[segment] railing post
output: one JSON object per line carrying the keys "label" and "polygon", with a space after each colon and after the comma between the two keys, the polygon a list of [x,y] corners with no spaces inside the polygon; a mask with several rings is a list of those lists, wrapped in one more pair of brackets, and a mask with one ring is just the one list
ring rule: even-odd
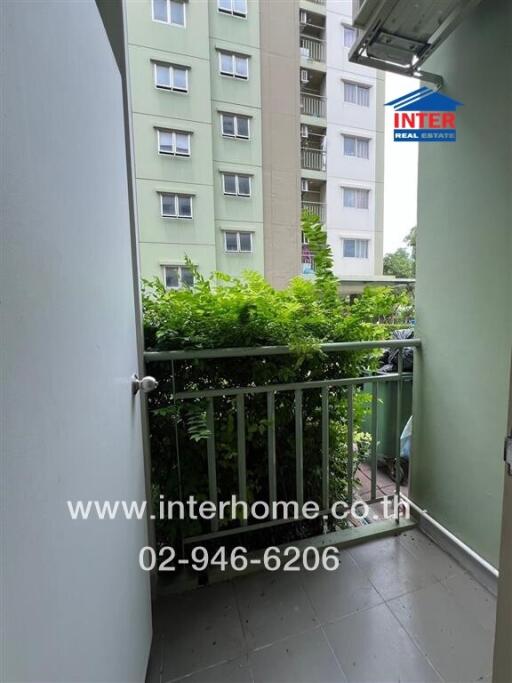
{"label": "railing post", "polygon": [[[218,497],[217,485],[216,466],[215,441],[214,424],[214,407],[213,398],[209,398],[207,404],[207,427],[209,434],[207,440],[208,481],[209,481],[209,500],[214,503],[217,509]],[[211,519],[211,527],[213,532],[218,531],[218,519],[217,515]]]}
{"label": "railing post", "polygon": [[[238,473],[239,495],[239,499],[246,502],[247,498],[246,469],[246,455],[245,432],[244,394],[240,394],[236,396],[237,414],[237,440],[238,462]],[[242,526],[247,526],[247,519],[246,518],[242,519]]]}
{"label": "railing post", "polygon": [[322,389],[322,501],[323,509],[327,509],[329,506],[329,387],[325,385]]}
{"label": "railing post", "polygon": [[376,499],[377,482],[377,448],[378,408],[378,385],[375,381],[372,385],[372,397],[371,420],[371,499],[372,501]]}
{"label": "railing post", "polygon": [[303,428],[302,405],[302,390],[299,389],[295,391],[295,431],[296,453],[296,496],[298,505],[302,508],[303,502]]}
{"label": "railing post", "polygon": [[401,434],[402,402],[402,385],[403,363],[403,348],[398,348],[398,372],[397,389],[396,412],[396,428],[395,459],[395,492],[397,509],[397,513],[395,521],[399,524],[400,518],[401,474],[400,440]]}
{"label": "railing post", "polygon": [[269,490],[269,503],[276,502],[277,496],[276,469],[276,453],[275,430],[275,396],[274,391],[269,391],[267,394],[267,412],[268,430],[267,434],[268,446],[268,468]]}
{"label": "railing post", "polygon": [[347,411],[348,415],[347,428],[347,494],[349,506],[352,506],[353,498],[353,457],[354,443],[353,439],[354,427],[353,400],[353,385],[349,385],[347,388]]}

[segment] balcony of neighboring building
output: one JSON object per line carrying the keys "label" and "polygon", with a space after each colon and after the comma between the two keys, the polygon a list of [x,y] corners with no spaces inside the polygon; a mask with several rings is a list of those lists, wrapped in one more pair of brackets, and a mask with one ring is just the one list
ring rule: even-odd
{"label": "balcony of neighboring building", "polygon": [[326,0],[299,0],[299,8],[316,14],[326,16]]}
{"label": "balcony of neighboring building", "polygon": [[326,108],[325,85],[325,74],[314,70],[301,69],[300,80],[300,103],[301,123],[309,125],[326,127]]}
{"label": "balcony of neighboring building", "polygon": [[324,181],[313,180],[306,178],[301,178],[301,207],[302,211],[306,211],[311,214],[318,217],[321,223],[325,225],[326,219],[326,204],[325,200],[326,184]]}
{"label": "balcony of neighboring building", "polygon": [[300,9],[300,35],[299,39],[301,63],[301,67],[308,68],[325,72],[326,53],[325,30],[325,16],[304,9]]}
{"label": "balcony of neighboring building", "polygon": [[301,144],[301,161],[302,177],[317,180],[326,180],[326,153],[325,149],[326,137],[326,131],[324,127],[301,124],[301,136],[300,140]]}

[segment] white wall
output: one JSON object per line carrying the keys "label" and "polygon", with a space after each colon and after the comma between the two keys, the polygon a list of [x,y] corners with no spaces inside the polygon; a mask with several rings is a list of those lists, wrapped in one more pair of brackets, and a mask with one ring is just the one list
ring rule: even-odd
{"label": "white wall", "polygon": [[2,330],[2,530],[1,679],[8,681],[50,681],[127,682],[144,680],[151,634],[149,581],[136,562],[139,548],[147,543],[145,521],[72,522],[67,512],[67,499],[144,499],[144,479],[139,401],[131,397],[130,376],[137,368],[134,303],[121,81],[95,2],[89,0],[78,2],[3,2],[0,7],[2,66],[3,175],[1,296]]}
{"label": "white wall", "polygon": [[[367,276],[375,273],[375,250],[381,249],[382,239],[375,240],[375,231],[382,233],[382,124],[383,120],[382,97],[382,80],[373,69],[353,64],[348,59],[349,49],[344,47],[343,24],[351,25],[352,3],[348,1],[326,0],[327,62],[326,90],[327,96],[327,214],[326,227],[334,258],[334,269],[337,276]],[[343,134],[358,136],[370,139],[368,160],[343,156]],[[366,107],[344,102],[344,80],[370,86],[370,106]],[[343,208],[342,187],[355,187],[370,190],[368,210]],[[342,258],[342,241],[344,237],[348,238],[357,237],[370,240],[368,259]]]}

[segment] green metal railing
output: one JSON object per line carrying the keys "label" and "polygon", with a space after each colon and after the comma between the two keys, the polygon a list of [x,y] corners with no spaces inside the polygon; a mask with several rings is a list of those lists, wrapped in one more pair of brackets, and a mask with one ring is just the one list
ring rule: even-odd
{"label": "green metal railing", "polygon": [[[321,438],[318,455],[321,466],[321,515],[328,514],[332,503],[329,492],[330,464],[329,437],[329,413],[330,391],[340,387],[345,387],[347,402],[347,472],[353,473],[354,443],[354,394],[364,386],[371,387],[371,490],[369,503],[377,502],[377,432],[379,385],[396,383],[396,419],[395,470],[400,472],[400,424],[402,409],[402,383],[413,380],[413,373],[403,371],[403,350],[407,347],[419,348],[421,344],[419,339],[404,340],[370,341],[322,344],[321,348],[324,353],[360,352],[381,349],[395,349],[398,353],[398,368],[396,373],[349,377],[333,377],[328,379],[306,380],[297,382],[212,388],[182,391],[176,389],[177,383],[176,362],[181,361],[257,358],[292,354],[288,346],[265,346],[253,348],[227,348],[200,350],[150,351],[145,353],[146,364],[153,368],[155,363],[170,363],[171,399],[174,404],[199,399],[206,401],[206,418],[208,435],[206,439],[206,459],[209,501],[218,504],[215,404],[216,399],[231,398],[236,406],[236,431],[238,488],[231,493],[243,501],[247,501],[246,426],[245,404],[247,396],[266,395],[268,479],[268,504],[276,501],[278,487],[277,466],[275,403],[276,395],[283,392],[293,396],[295,432],[295,499],[300,507],[304,501],[303,395],[306,390],[321,390]],[[243,520],[235,527],[220,529],[217,517],[211,520],[209,532],[188,537],[183,540],[191,543],[229,535],[243,533],[285,523],[290,520],[271,520],[259,523]],[[347,476],[347,505],[351,505],[354,499],[353,476]],[[400,480],[397,476],[396,495],[400,497]]]}

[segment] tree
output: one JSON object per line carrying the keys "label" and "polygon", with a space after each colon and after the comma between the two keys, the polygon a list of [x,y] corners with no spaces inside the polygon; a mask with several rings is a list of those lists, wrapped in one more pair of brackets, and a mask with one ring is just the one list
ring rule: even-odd
{"label": "tree", "polygon": [[410,278],[414,277],[415,271],[415,263],[406,248],[398,248],[395,252],[386,254],[383,261],[383,270],[385,275],[393,275],[398,278]]}

